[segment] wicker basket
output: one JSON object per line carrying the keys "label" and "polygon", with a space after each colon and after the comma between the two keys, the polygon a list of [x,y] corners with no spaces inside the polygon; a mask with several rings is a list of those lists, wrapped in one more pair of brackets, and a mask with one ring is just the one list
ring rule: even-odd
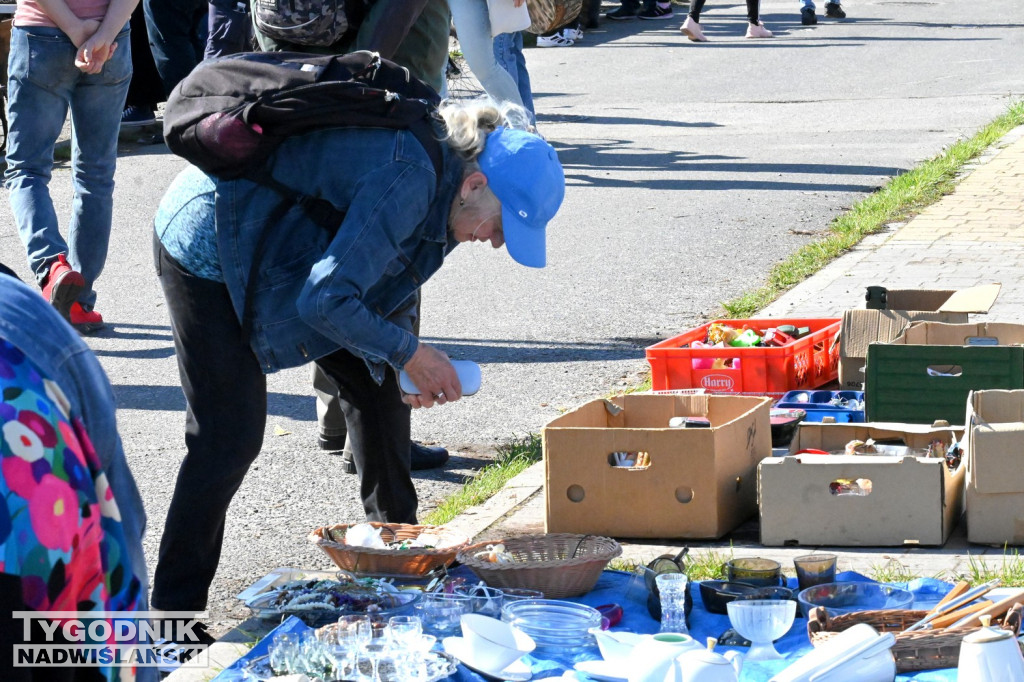
{"label": "wicker basket", "polygon": [[487,585],[500,588],[522,588],[538,590],[550,599],[579,596],[591,590],[609,561],[622,553],[621,546],[613,539],[599,536],[558,533],[511,538],[500,541],[505,547],[505,551],[514,557],[514,562],[501,564],[475,558],[475,554],[487,549],[493,543],[479,543],[463,548],[458,554],[458,561],[467,566]]}
{"label": "wicker basket", "polygon": [[[897,673],[903,673],[942,668],[953,668],[957,667],[961,640],[967,634],[976,631],[978,627],[947,628],[935,631],[923,630],[902,632],[908,627],[925,617],[930,611],[897,609],[854,612],[830,617],[823,607],[815,607],[810,613],[807,626],[810,642],[815,646],[819,646],[841,631],[860,623],[867,623],[880,632],[894,632],[896,640],[891,650],[895,660]],[[1016,635],[1019,631],[1021,622],[1021,610],[1015,606],[1000,625]]]}
{"label": "wicker basket", "polygon": [[351,524],[341,524],[318,528],[310,534],[309,540],[317,545],[342,569],[358,575],[374,575],[419,577],[439,567],[448,565],[455,559],[456,555],[468,542],[468,538],[451,533],[442,527],[410,524],[391,524],[372,522],[373,528],[382,528],[382,537],[386,542],[412,540],[427,531],[440,535],[446,546],[442,548],[378,549],[347,545],[341,542]]}

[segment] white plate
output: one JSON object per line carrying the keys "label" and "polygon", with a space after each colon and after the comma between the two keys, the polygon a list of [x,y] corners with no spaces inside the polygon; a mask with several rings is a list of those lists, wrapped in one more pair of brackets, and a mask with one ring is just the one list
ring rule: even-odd
{"label": "white plate", "polygon": [[627,682],[628,674],[626,670],[618,664],[602,660],[593,660],[591,661],[582,661],[575,664],[574,668],[592,678],[604,682]]}
{"label": "white plate", "polygon": [[470,669],[480,674],[493,679],[511,682],[525,682],[533,677],[530,667],[521,658],[504,669],[499,671],[488,670],[473,661],[471,648],[463,637],[446,637],[442,642],[445,651],[456,658]]}

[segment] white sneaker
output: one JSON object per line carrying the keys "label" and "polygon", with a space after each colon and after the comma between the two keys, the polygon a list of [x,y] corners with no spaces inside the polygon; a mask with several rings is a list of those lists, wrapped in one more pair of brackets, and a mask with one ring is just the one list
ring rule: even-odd
{"label": "white sneaker", "polygon": [[561,33],[557,33],[550,36],[537,36],[537,47],[566,47],[574,45],[574,40],[564,37]]}
{"label": "white sneaker", "polygon": [[561,31],[561,35],[566,38],[570,40],[576,41],[580,41],[583,37],[584,33],[581,28],[576,28],[566,27]]}
{"label": "white sneaker", "polygon": [[704,34],[701,25],[688,16],[679,30],[690,40],[696,42],[707,42],[707,39]]}
{"label": "white sneaker", "polygon": [[764,23],[759,21],[758,24],[748,24],[745,38],[771,38],[775,36],[771,31],[764,27]]}

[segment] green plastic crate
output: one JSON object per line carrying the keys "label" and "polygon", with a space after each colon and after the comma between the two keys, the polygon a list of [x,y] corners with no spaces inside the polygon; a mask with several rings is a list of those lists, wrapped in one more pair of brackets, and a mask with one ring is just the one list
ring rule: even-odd
{"label": "green plastic crate", "polygon": [[[1024,388],[1024,346],[957,346],[933,345],[870,344],[867,356],[865,390],[865,408],[867,422],[879,421],[929,424],[937,420],[945,420],[951,424],[964,424],[967,397],[970,390]],[[931,376],[927,371],[929,367],[959,367],[963,371],[957,376]]]}

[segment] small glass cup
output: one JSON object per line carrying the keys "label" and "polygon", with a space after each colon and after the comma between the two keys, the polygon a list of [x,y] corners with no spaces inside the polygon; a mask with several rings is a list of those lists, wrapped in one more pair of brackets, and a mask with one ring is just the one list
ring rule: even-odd
{"label": "small glass cup", "polygon": [[688,634],[689,632],[686,622],[685,607],[685,600],[689,582],[687,575],[682,573],[664,573],[656,575],[655,580],[660,597],[661,611],[661,626],[659,632],[664,633],[671,633]]}
{"label": "small glass cup", "polygon": [[776,561],[763,558],[756,557],[732,559],[726,565],[726,576],[729,582],[740,582],[760,586],[776,586],[781,584],[782,580],[781,564]]}
{"label": "small glass cup", "polygon": [[500,588],[502,595],[502,605],[516,601],[528,599],[544,599],[544,593],[538,590],[522,588]]}
{"label": "small glass cup", "polygon": [[428,593],[421,598],[416,606],[422,621],[424,630],[441,637],[457,633],[461,627],[461,616],[471,611],[471,599],[468,595],[462,594]]}
{"label": "small glass cup", "polygon": [[388,622],[388,626],[390,637],[395,648],[407,652],[413,650],[418,643],[422,635],[422,622],[420,616],[407,616],[402,615],[391,617]]}
{"label": "small glass cup", "polygon": [[812,554],[795,557],[793,561],[796,571],[799,589],[802,590],[816,585],[835,582],[835,577],[837,565],[837,555],[831,554]]}
{"label": "small glass cup", "polygon": [[273,673],[277,676],[291,674],[295,668],[300,652],[298,640],[295,636],[287,633],[282,633],[274,636],[268,648],[268,662]]}
{"label": "small glass cup", "polygon": [[501,610],[504,598],[502,590],[481,584],[466,588],[462,592],[470,597],[470,606],[471,612],[491,617],[500,619],[501,615]]}

